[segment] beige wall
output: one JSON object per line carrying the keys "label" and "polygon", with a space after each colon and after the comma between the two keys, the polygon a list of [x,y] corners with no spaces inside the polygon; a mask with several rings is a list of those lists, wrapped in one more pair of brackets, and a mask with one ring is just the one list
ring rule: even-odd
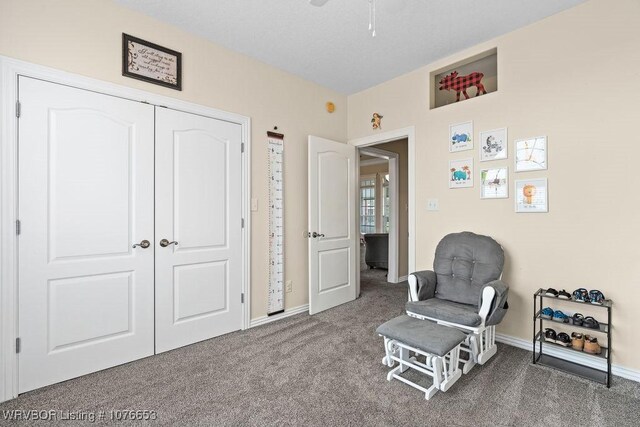
{"label": "beige wall", "polygon": [[[640,344],[636,318],[638,293],[640,289],[640,257],[637,240],[640,235],[640,200],[634,193],[640,186],[640,175],[637,171],[640,148],[636,135],[640,118],[640,86],[636,83],[640,75],[640,25],[640,3],[636,0],[592,0],[582,5],[349,97],[348,130],[350,140],[372,134],[370,119],[372,110],[383,114],[386,131],[416,125],[416,262],[419,269],[431,268],[436,244],[446,233],[466,230],[491,235],[505,247],[507,258],[504,279],[511,284],[510,309],[498,332],[525,339],[531,339],[532,295],[539,287],[600,289],[614,301],[613,363],[640,370]],[[509,160],[485,163],[481,166],[509,166],[511,199],[505,200],[480,200],[479,188],[449,190],[447,180],[448,160],[474,155],[477,170],[479,165],[478,150],[450,154],[447,145],[449,124],[473,119],[475,132],[506,126],[509,133]],[[429,111],[429,72],[497,46],[498,51],[499,92]],[[549,214],[518,214],[514,212],[513,183],[515,179],[538,176],[549,178],[550,210]],[[547,134],[549,147],[549,171],[514,174],[513,169],[513,139]],[[439,212],[426,212],[427,198],[439,198]],[[578,307],[585,314],[590,307]]]}
{"label": "beige wall", "polygon": [[[335,140],[346,140],[346,97],[180,30],[105,0],[0,0],[0,55],[11,57],[87,76],[249,116],[252,120],[252,196],[259,199],[259,212],[252,212],[251,271],[251,312],[253,318],[266,314],[268,273],[267,159],[265,133],[276,125],[285,136],[285,180],[286,278],[293,281],[293,291],[284,296],[287,309],[308,303],[307,256],[307,241],[303,236],[307,221],[307,135],[312,134]],[[183,53],[183,92],[176,91],[121,76],[121,32],[137,36]],[[330,100],[336,104],[336,112],[330,115],[324,110],[325,102]]]}

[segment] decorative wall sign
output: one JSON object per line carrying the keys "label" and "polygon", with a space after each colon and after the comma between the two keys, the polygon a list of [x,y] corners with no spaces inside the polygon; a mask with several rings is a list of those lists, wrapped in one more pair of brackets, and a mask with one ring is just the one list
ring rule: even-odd
{"label": "decorative wall sign", "polygon": [[476,92],[475,97],[487,93],[482,81],[484,74],[480,72],[473,72],[467,75],[459,76],[457,71],[453,71],[452,73],[443,77],[439,82],[440,85],[439,90],[453,90],[456,94],[456,102],[460,102],[460,93],[464,95],[465,99],[469,99],[470,97],[466,90],[472,87],[476,87]]}
{"label": "decorative wall sign", "polygon": [[449,188],[464,188],[473,187],[473,173],[474,169],[473,164],[473,158],[466,158],[468,159],[452,160],[449,163]]}
{"label": "decorative wall sign", "polygon": [[533,213],[548,212],[548,184],[546,178],[537,178],[539,179],[521,180],[515,180],[515,192],[516,212],[526,212]]}
{"label": "decorative wall sign", "polygon": [[547,140],[546,136],[541,136],[539,137],[529,138],[515,141],[515,171],[517,172],[541,170],[547,170]]}
{"label": "decorative wall sign", "polygon": [[506,159],[508,156],[508,151],[507,128],[501,128],[480,133],[479,142],[480,148],[480,161],[486,161],[502,159]]}
{"label": "decorative wall sign", "polygon": [[449,132],[449,151],[453,152],[469,150],[473,149],[473,121],[463,123],[450,125]]}
{"label": "decorative wall sign", "polygon": [[269,258],[269,271],[268,302],[267,315],[273,315],[284,311],[284,233],[283,168],[283,135],[273,132],[268,132],[268,141],[269,177]]}
{"label": "decorative wall sign", "polygon": [[481,189],[481,199],[489,199],[508,198],[508,168],[504,167],[502,168],[488,169],[484,169],[480,171],[481,183],[480,182]]}
{"label": "decorative wall sign", "polygon": [[135,37],[127,34],[123,33],[122,57],[122,74],[125,76],[172,88],[180,91],[182,87],[181,68],[181,53]]}
{"label": "decorative wall sign", "polygon": [[372,127],[374,130],[379,129],[381,129],[381,121],[383,117],[383,116],[375,112],[374,112],[371,119]]}

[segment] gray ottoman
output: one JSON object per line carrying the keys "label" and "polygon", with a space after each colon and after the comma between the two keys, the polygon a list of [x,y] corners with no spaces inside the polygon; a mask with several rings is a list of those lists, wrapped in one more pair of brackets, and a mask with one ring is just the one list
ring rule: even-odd
{"label": "gray ottoman", "polygon": [[[386,354],[382,363],[392,368],[397,361],[399,365],[390,371],[386,377],[390,381],[394,378],[424,392],[427,400],[439,390],[446,391],[459,379],[462,373],[459,367],[459,358],[460,346],[468,336],[459,330],[405,315],[401,315],[381,325],[376,332],[384,338]],[[433,378],[433,383],[429,388],[425,388],[399,375],[411,368]],[[425,357],[425,363],[419,362],[416,357],[409,357],[409,351]]]}

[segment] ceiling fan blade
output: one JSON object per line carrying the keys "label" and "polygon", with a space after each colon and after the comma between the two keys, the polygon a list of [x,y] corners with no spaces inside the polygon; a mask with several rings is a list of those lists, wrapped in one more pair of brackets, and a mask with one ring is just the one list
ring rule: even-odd
{"label": "ceiling fan blade", "polygon": [[319,7],[323,6],[329,1],[327,0],[309,0],[309,3],[314,6]]}

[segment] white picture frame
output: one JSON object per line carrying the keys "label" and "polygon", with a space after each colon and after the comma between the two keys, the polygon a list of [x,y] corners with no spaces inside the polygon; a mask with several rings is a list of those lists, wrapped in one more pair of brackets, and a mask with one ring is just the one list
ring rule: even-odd
{"label": "white picture frame", "polygon": [[464,158],[466,159],[449,160],[449,189],[467,188],[473,187],[474,175],[474,169],[473,158]]}
{"label": "white picture frame", "polygon": [[538,136],[529,138],[521,139],[514,141],[514,151],[515,149],[514,160],[515,172],[523,172],[543,170],[548,170],[547,137],[545,136]]}
{"label": "white picture frame", "polygon": [[514,189],[515,195],[515,211],[518,213],[545,213],[549,211],[548,202],[548,182],[547,178],[534,178],[530,179],[516,180]]}
{"label": "white picture frame", "polygon": [[480,132],[478,141],[480,157],[480,162],[506,159],[508,158],[508,140],[507,127]]}
{"label": "white picture frame", "polygon": [[464,151],[473,149],[473,138],[474,134],[473,129],[473,121],[463,122],[464,123],[453,124],[449,126],[449,152],[455,152]]}
{"label": "white picture frame", "polygon": [[480,187],[481,199],[509,199],[509,180],[508,167],[497,167],[495,168],[491,168],[481,169],[480,174]]}

